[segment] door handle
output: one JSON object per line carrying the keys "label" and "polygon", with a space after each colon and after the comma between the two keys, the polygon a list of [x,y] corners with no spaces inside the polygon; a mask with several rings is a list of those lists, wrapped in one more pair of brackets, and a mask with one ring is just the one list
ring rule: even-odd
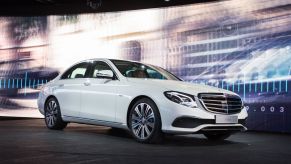
{"label": "door handle", "polygon": [[88,81],[84,82],[85,87],[86,86],[89,86],[90,85],[90,81]]}
{"label": "door handle", "polygon": [[60,87],[60,88],[65,86],[63,85],[65,84],[59,84],[58,87]]}

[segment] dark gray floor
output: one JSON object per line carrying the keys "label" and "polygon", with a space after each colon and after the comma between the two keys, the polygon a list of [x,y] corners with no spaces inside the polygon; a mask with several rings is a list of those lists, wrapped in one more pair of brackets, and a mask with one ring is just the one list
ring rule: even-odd
{"label": "dark gray floor", "polygon": [[127,163],[161,163],[165,164],[176,163],[196,163],[200,164],[215,163],[257,163],[285,163],[283,164],[291,163],[291,135],[262,133],[249,132],[237,134],[231,137],[226,141],[216,143],[207,141],[202,135],[178,136],[167,137],[162,145],[149,145],[137,143],[125,132],[119,132],[113,131],[109,128],[103,127],[74,124],[70,124],[64,131],[54,131],[46,129],[43,120],[37,119],[23,120],[0,120],[0,163],[75,163]]}

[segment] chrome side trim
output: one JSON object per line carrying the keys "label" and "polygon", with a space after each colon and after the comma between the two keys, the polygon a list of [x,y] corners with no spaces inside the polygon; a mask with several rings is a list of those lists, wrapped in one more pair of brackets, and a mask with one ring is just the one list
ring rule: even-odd
{"label": "chrome side trim", "polygon": [[129,130],[126,124],[123,124],[118,122],[114,122],[101,120],[95,119],[91,119],[79,117],[70,116],[62,115],[62,119],[67,122],[78,123],[84,124],[97,125],[111,127],[121,128],[124,129]]}

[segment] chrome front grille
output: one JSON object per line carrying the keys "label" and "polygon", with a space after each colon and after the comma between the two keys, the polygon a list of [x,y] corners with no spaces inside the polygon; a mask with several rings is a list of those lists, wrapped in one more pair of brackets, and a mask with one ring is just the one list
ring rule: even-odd
{"label": "chrome front grille", "polygon": [[207,111],[214,112],[214,113],[233,114],[238,113],[242,110],[243,106],[243,104],[241,99],[239,96],[227,94],[219,93],[201,93],[197,95],[201,103]]}

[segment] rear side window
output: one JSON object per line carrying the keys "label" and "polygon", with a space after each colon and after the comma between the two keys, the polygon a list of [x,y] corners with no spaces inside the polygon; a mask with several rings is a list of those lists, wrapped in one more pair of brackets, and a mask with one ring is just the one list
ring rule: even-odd
{"label": "rear side window", "polygon": [[74,66],[68,70],[62,75],[61,79],[69,79],[84,78],[87,76],[88,69],[89,67],[89,63],[87,62],[82,62],[84,63],[80,63]]}

